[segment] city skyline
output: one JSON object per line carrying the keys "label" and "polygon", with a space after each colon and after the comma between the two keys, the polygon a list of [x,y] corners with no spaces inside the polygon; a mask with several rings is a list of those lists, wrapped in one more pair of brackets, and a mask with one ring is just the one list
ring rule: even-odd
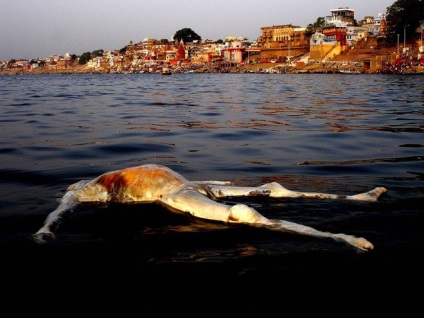
{"label": "city skyline", "polygon": [[247,1],[235,0],[231,2],[219,0],[212,3],[202,0],[187,0],[181,3],[169,0],[157,1],[149,0],[145,1],[129,0],[116,1],[106,0],[75,1],[53,0],[9,0],[4,2],[0,14],[0,60],[41,58],[47,57],[53,54],[81,54],[99,49],[110,50],[119,50],[131,41],[138,43],[145,38],[166,39],[171,40],[175,32],[183,28],[190,28],[205,40],[224,40],[228,36],[246,37],[250,41],[256,40],[261,34],[260,27],[288,24],[304,27],[315,22],[317,18],[330,15],[330,10],[342,7],[347,7],[355,11],[355,19],[359,20],[367,16],[376,16],[380,13],[386,13],[386,9],[393,4],[395,0],[379,0],[363,3],[352,0],[319,0],[315,1],[301,0],[270,0],[265,3],[257,0]]}

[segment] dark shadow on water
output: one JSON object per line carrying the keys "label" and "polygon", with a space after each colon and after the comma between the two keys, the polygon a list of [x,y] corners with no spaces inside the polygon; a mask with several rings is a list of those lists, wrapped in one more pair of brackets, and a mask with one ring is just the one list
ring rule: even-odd
{"label": "dark shadow on water", "polygon": [[[361,313],[366,303],[369,310],[383,313],[398,309],[408,304],[405,313],[412,309],[419,296],[412,291],[423,283],[422,270],[423,243],[385,246],[378,236],[370,238],[377,239],[376,250],[361,255],[345,245],[330,240],[271,233],[252,228],[234,227],[194,220],[184,215],[174,215],[159,207],[145,205],[146,213],[139,213],[140,206],[123,207],[118,204],[107,207],[82,206],[64,222],[56,240],[40,246],[31,240],[35,224],[42,224],[43,217],[5,218],[1,225],[1,256],[2,289],[7,291],[6,304],[32,302],[32,307],[15,305],[16,313],[27,313],[47,307],[51,310],[63,310],[75,314],[85,313],[108,314],[117,310],[121,314],[135,310],[139,314],[151,316],[174,315],[205,316],[209,314],[247,316],[279,315],[289,310],[337,313],[336,306],[343,306],[345,311]],[[384,227],[387,235],[402,235],[402,230],[411,230],[410,222],[416,222],[415,231],[419,231],[423,220],[414,216],[410,219],[403,217],[384,217],[378,213],[373,217],[356,221],[371,237],[374,226]],[[355,228],[355,218],[346,223],[340,222],[333,226]]]}

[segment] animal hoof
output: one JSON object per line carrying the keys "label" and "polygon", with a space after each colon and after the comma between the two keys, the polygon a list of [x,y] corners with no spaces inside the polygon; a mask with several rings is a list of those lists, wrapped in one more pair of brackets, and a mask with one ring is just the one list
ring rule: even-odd
{"label": "animal hoof", "polygon": [[372,243],[363,238],[358,238],[358,242],[357,243],[360,250],[365,251],[369,251],[374,249],[374,247]]}
{"label": "animal hoof", "polygon": [[356,237],[351,235],[341,234],[336,234],[332,236],[337,239],[340,239],[350,244],[355,247],[358,251],[359,252],[364,252],[369,251],[374,249],[374,247],[372,243],[365,239],[361,237]]}
{"label": "animal hoof", "polygon": [[53,233],[49,232],[40,232],[42,233],[37,233],[33,235],[33,237],[34,241],[38,244],[43,244],[47,243],[47,242],[55,239],[55,237]]}

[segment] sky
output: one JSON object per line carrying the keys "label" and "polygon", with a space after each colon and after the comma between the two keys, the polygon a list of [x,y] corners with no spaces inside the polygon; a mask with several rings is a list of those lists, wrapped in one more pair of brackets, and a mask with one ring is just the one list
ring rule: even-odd
{"label": "sky", "polygon": [[118,50],[124,47],[131,41],[137,43],[146,38],[165,39],[171,40],[176,31],[189,27],[204,40],[209,39],[215,41],[219,39],[225,40],[227,36],[245,37],[252,42],[261,36],[261,27],[290,24],[296,26],[305,27],[319,18],[331,15],[330,10],[342,7],[347,7],[355,11],[355,19],[360,20],[367,16],[376,16],[380,13],[386,13],[386,9],[393,4],[395,0],[188,0],[181,1],[168,0],[0,0],[0,60],[44,58],[54,54],[63,55],[67,53],[78,55],[100,49],[107,50]]}

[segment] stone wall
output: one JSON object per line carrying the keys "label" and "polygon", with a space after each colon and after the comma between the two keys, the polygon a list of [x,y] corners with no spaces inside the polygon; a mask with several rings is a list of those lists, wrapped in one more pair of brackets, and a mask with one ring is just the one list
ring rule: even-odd
{"label": "stone wall", "polygon": [[323,44],[312,46],[310,48],[310,59],[317,61],[319,61],[325,59],[330,59],[336,55],[340,55],[341,51],[342,53],[342,48],[338,42],[336,43],[338,44]]}
{"label": "stone wall", "polygon": [[[287,47],[283,48],[262,48],[261,53],[261,58],[264,59],[269,59],[282,57],[286,57],[289,55],[289,51]],[[309,52],[309,46],[305,47],[296,47],[290,48],[290,56],[292,57],[301,55],[306,54]]]}

